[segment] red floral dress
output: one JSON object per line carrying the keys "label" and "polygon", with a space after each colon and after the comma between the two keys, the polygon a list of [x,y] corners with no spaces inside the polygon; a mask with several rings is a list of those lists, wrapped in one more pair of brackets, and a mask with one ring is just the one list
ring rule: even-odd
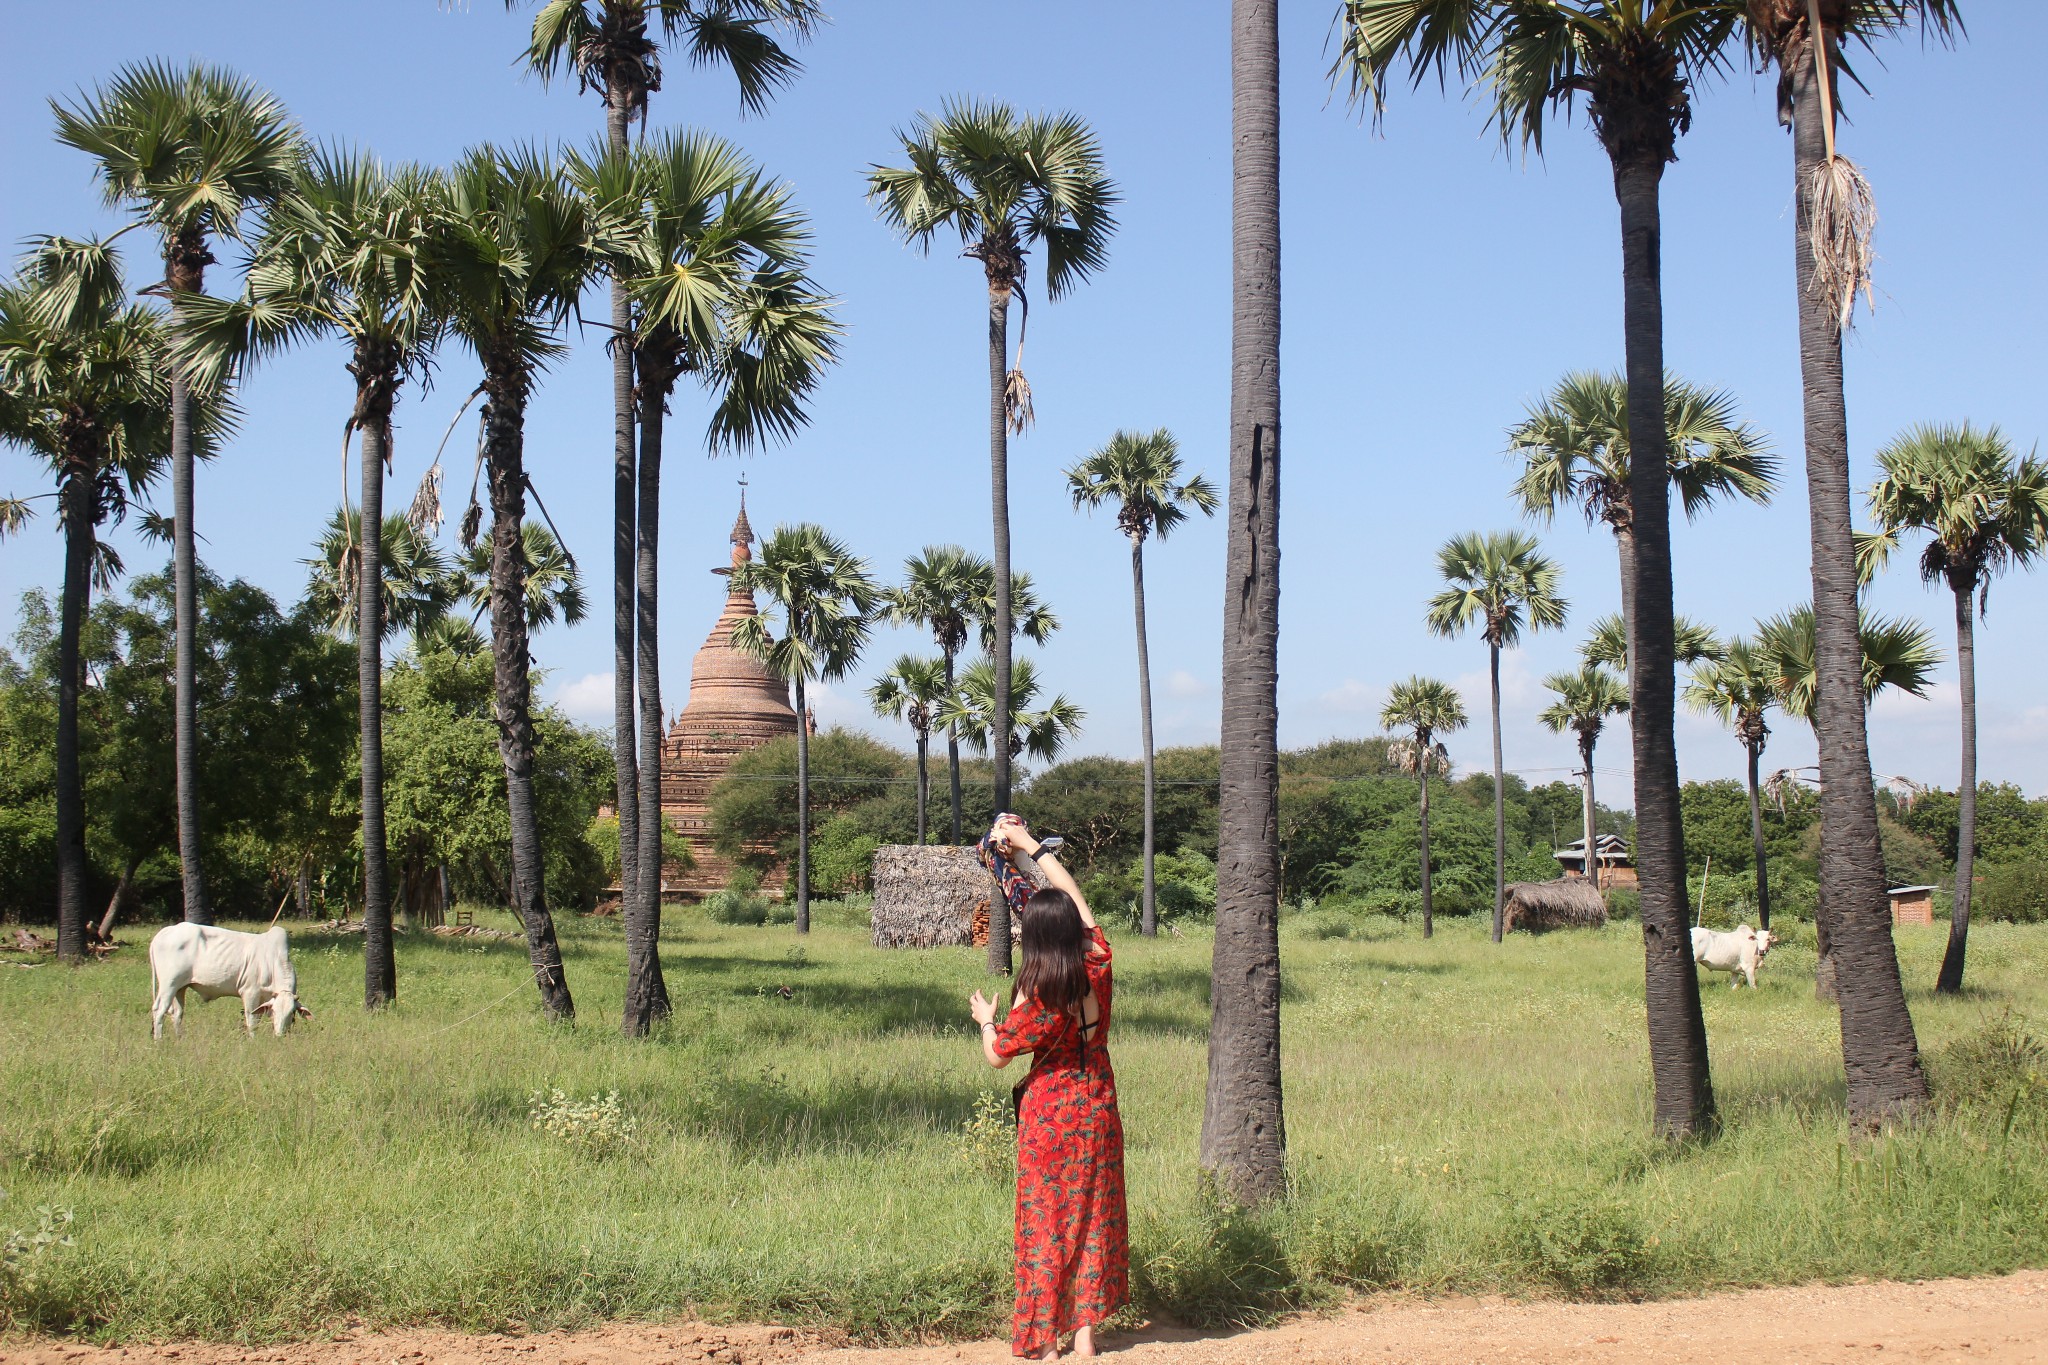
{"label": "red floral dress", "polygon": [[1004,1056],[1035,1053],[1020,1107],[1016,1215],[1016,1298],[1012,1342],[1014,1356],[1038,1355],[1055,1345],[1059,1333],[1101,1322],[1128,1302],[1128,1235],[1123,1164],[1124,1143],[1113,1071],[1107,1049],[1112,987],[1110,947],[1098,927],[1087,961],[1087,975],[1100,1011],[1098,1022],[1084,1030],[1073,1016],[1053,1012],[1031,997],[1016,1000],[998,1031],[994,1050]]}

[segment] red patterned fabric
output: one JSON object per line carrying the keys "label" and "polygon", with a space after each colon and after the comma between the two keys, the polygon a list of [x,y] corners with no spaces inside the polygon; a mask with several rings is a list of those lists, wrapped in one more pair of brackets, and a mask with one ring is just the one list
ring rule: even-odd
{"label": "red patterned fabric", "polygon": [[1079,1020],[1047,1009],[1032,997],[1016,1000],[998,1030],[995,1049],[1001,1055],[1035,1054],[1020,1109],[1016,1215],[1016,1301],[1012,1341],[1014,1356],[1038,1355],[1055,1344],[1060,1333],[1103,1321],[1128,1301],[1128,1231],[1123,1163],[1123,1132],[1107,1044],[1111,1010],[1111,954],[1099,927],[1086,966],[1100,1014],[1098,1023],[1083,1036]]}

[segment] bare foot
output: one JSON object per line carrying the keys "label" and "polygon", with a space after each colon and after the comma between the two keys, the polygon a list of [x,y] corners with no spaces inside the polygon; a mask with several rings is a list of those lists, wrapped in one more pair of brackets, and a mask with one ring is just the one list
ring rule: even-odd
{"label": "bare foot", "polygon": [[1079,1357],[1093,1357],[1097,1355],[1093,1334],[1092,1325],[1077,1328],[1074,1334],[1073,1343],[1074,1354]]}

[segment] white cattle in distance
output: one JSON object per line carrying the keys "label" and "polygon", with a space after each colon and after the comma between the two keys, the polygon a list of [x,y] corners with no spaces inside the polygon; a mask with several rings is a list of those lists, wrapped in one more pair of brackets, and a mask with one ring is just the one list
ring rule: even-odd
{"label": "white cattle in distance", "polygon": [[175,1031],[182,1032],[183,997],[188,988],[205,1001],[237,995],[243,1003],[245,1031],[252,1033],[256,1014],[270,1012],[275,1034],[282,1036],[296,1017],[312,1018],[312,1013],[298,1001],[295,972],[289,958],[286,930],[277,925],[258,935],[195,923],[177,923],[160,930],[151,941],[149,955],[152,983],[152,1038],[161,1038],[167,1016]]}
{"label": "white cattle in distance", "polygon": [[1769,930],[1758,931],[1744,923],[1730,931],[1718,931],[1696,926],[1691,931],[1692,952],[1696,963],[1709,969],[1728,973],[1730,988],[1736,989],[1738,972],[1752,989],[1756,988],[1755,973],[1778,938]]}

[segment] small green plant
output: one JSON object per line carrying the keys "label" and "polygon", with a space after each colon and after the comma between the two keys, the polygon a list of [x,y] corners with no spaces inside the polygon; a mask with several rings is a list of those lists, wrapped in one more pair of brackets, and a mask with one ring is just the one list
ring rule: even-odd
{"label": "small green plant", "polygon": [[769,898],[759,893],[759,877],[750,869],[742,868],[734,873],[727,887],[707,898],[703,905],[708,916],[721,924],[760,926],[786,919],[793,915],[793,910],[775,905]]}
{"label": "small green plant", "polygon": [[544,1132],[586,1156],[601,1158],[619,1154],[630,1148],[636,1140],[637,1121],[624,1112],[617,1090],[578,1101],[559,1088],[533,1091],[529,1097],[529,1116],[532,1128]]}
{"label": "small green plant", "polygon": [[1653,1282],[1660,1241],[1646,1232],[1636,1211],[1608,1190],[1565,1190],[1540,1193],[1517,1208],[1508,1221],[1506,1229],[1513,1278],[1531,1280],[1574,1293],[1613,1293]]}
{"label": "small green plant", "polygon": [[2007,1011],[1950,1045],[1935,1057],[1934,1075],[1942,1098],[1951,1104],[1977,1107],[2016,1114],[2048,1106],[2048,1048]]}
{"label": "small green plant", "polygon": [[[8,1229],[0,1240],[0,1323],[11,1322],[13,1300],[36,1287],[40,1273],[58,1252],[76,1245],[71,1229],[75,1216],[71,1209],[39,1204],[34,1211],[36,1222],[32,1227]],[[0,1200],[8,1197],[5,1191],[0,1191]]]}
{"label": "small green plant", "polygon": [[996,1091],[983,1091],[976,1099],[972,1116],[963,1122],[956,1144],[961,1158],[968,1166],[992,1180],[1014,1179],[1017,1135],[1008,1097]]}
{"label": "small green plant", "polygon": [[1192,1218],[1182,1215],[1141,1241],[1154,1247],[1133,1269],[1139,1298],[1189,1325],[1201,1328],[1256,1326],[1302,1306],[1308,1295],[1276,1233],[1274,1212],[1249,1210],[1234,1204],[1205,1182],[1199,1191]]}

